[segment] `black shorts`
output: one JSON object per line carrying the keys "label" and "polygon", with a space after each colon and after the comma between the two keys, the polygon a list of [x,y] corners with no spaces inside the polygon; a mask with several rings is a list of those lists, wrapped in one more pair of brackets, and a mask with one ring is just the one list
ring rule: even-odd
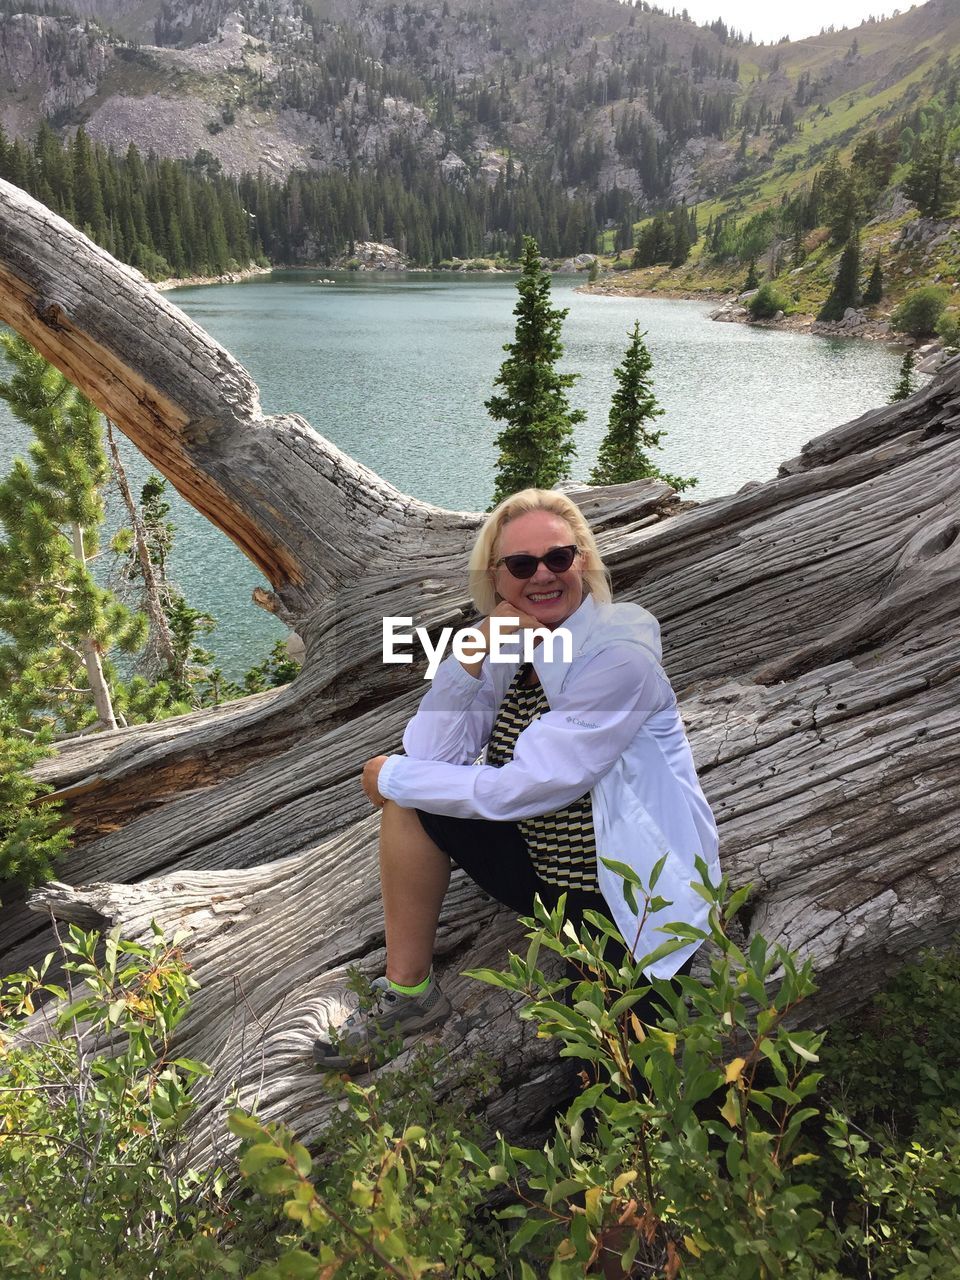
{"label": "black shorts", "polygon": [[[612,918],[610,909],[601,893],[572,888],[566,889],[543,880],[533,867],[526,842],[517,823],[452,817],[415,809],[425,833],[487,894],[521,916],[532,916],[535,895],[551,910],[556,906],[561,895],[566,894],[565,918],[578,929],[583,922],[583,911],[590,909]],[[619,966],[626,956],[626,948],[615,938],[606,941],[603,954],[606,960]]]}
{"label": "black shorts", "polygon": [[[562,888],[542,880],[532,865],[528,849],[517,823],[452,817],[415,809],[423,829],[433,842],[457,864],[486,893],[520,915],[532,916],[534,896],[538,894],[547,907],[555,907],[561,894],[567,893],[565,918],[579,928],[585,910],[592,909],[612,919],[612,913],[601,893]],[[603,953],[607,961],[619,966],[627,955],[627,948],[616,938],[608,938]],[[650,992],[634,1009],[642,1020],[659,1020],[654,996]],[[680,975],[689,972],[692,960],[688,959],[679,970]],[[580,976],[571,967],[567,973],[572,977]]]}
{"label": "black shorts", "polygon": [[544,881],[533,868],[526,842],[516,822],[500,822],[481,819],[449,817],[415,809],[425,833],[485,892],[520,915],[532,915],[534,898],[538,894],[547,907],[554,908],[561,894],[567,894],[566,918],[580,924],[584,910],[593,909],[609,916],[610,912],[601,893],[575,889],[565,889]]}

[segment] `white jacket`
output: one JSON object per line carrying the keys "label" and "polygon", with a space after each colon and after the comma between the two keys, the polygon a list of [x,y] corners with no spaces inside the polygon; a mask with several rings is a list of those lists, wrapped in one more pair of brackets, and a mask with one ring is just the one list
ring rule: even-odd
{"label": "white jacket", "polygon": [[[544,661],[541,645],[532,659],[551,709],[518,735],[513,760],[500,767],[473,764],[489,738],[496,713],[521,660],[492,663],[485,658],[479,678],[468,673],[452,654],[443,661],[403,736],[405,756],[389,756],[379,775],[380,794],[404,806],[454,816],[507,821],[553,812],[590,791],[598,856],[598,881],[611,915],[629,946],[637,936],[639,920],[623,900],[622,880],[599,861],[602,856],[629,864],[646,884],[658,859],[668,856],[654,893],[672,904],[647,918],[633,951],[642,958],[668,939],[659,927],[676,919],[706,929],[709,908],[689,883],[698,878],[693,859],[701,855],[715,884],[719,878],[717,826],[698,782],[673,690],[661,665],[660,627],[650,612],[632,603],[597,604],[589,593],[564,625],[572,635],[572,661],[563,662],[558,644],[553,662]],[[671,977],[697,946],[692,944],[657,961],[648,971],[655,977]]]}

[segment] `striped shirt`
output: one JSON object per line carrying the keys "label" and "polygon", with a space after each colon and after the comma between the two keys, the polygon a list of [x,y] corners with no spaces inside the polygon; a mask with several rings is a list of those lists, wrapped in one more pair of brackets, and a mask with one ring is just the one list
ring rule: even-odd
{"label": "striped shirt", "polygon": [[[517,825],[527,845],[533,867],[542,880],[557,887],[597,892],[596,849],[590,792],[561,809],[518,821]],[[550,709],[540,682],[530,686],[525,685],[533,664],[522,664],[497,710],[487,749],[487,764],[498,768],[512,760],[517,738],[526,727]]]}

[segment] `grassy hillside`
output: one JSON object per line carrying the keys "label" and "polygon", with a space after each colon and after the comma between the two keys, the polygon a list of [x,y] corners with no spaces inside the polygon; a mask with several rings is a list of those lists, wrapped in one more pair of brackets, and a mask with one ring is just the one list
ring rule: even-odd
{"label": "grassy hillside", "polygon": [[[881,260],[885,294],[869,313],[882,320],[919,284],[935,284],[952,294],[960,277],[960,225],[954,200],[930,220],[901,192],[920,151],[942,129],[945,160],[952,171],[960,144],[960,4],[934,2],[889,20],[758,51],[757,73],[742,84],[741,117],[764,107],[771,120],[760,127],[740,127],[737,139],[741,172],[730,184],[695,206],[700,231],[726,219],[744,229],[766,217],[769,224],[758,253],[756,237],[733,253],[719,254],[702,235],[681,266],[661,262],[616,274],[617,289],[704,295],[737,293],[745,287],[753,259],[758,279],[772,281],[794,313],[816,316],[830,292],[846,236],[831,233],[830,201],[823,202],[815,226],[796,212],[827,173],[840,173],[843,181],[864,186],[857,158],[873,137],[891,154],[881,181],[860,192],[856,221],[860,229],[861,275],[864,286],[875,261]],[[785,126],[776,119],[786,102],[793,117]],[[641,242],[652,221],[644,218],[634,230]],[[607,267],[624,267],[627,255],[607,258]],[[613,250],[613,236],[608,233],[605,248]]]}

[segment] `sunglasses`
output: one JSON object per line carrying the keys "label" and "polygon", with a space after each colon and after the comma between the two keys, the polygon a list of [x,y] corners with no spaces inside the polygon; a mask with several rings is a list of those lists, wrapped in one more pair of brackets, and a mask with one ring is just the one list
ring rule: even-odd
{"label": "sunglasses", "polygon": [[496,561],[497,565],[504,564],[511,575],[520,580],[530,579],[536,572],[541,561],[552,573],[559,574],[569,569],[580,550],[576,545],[566,545],[552,548],[544,555],[539,557],[524,553],[505,556]]}

